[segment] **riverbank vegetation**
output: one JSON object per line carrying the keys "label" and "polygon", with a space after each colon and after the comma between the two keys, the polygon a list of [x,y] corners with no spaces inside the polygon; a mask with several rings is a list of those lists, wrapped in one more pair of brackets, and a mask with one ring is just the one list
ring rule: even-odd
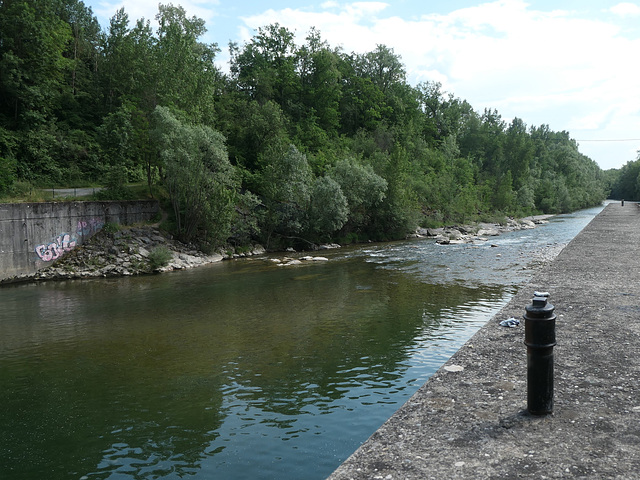
{"label": "riverbank vegetation", "polygon": [[633,201],[640,201],[640,154],[637,160],[628,162],[620,169],[613,169],[605,172],[608,177],[608,180],[611,186],[610,190],[610,198],[621,200],[627,199]]}
{"label": "riverbank vegetation", "polygon": [[304,44],[297,44],[293,32],[276,24],[259,29],[247,44],[229,44],[230,62],[224,69],[216,64],[219,46],[200,42],[206,24],[178,6],[159,5],[155,31],[146,19],[131,20],[124,9],[117,11],[104,32],[88,7],[78,0],[0,0],[0,196],[20,195],[37,187],[91,185],[107,187],[101,194],[117,198],[128,196],[127,182],[146,182],[148,195],[163,199],[171,213],[171,228],[183,239],[208,248],[259,241],[271,248],[333,240],[346,242],[399,238],[415,228],[542,213],[558,213],[598,204],[607,196],[607,178],[594,161],[580,153],[569,133],[551,131],[547,125],[528,126],[519,118],[505,120],[494,108],[480,112],[433,81],[410,85],[400,56],[383,44],[366,53],[346,52],[325,42],[317,30],[309,31]]}

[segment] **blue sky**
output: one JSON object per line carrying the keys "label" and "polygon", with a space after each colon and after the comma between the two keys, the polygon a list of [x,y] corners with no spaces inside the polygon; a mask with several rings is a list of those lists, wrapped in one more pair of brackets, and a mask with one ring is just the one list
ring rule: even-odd
{"label": "blue sky", "polygon": [[[361,53],[373,50],[377,44],[387,45],[400,55],[407,69],[409,82],[414,85],[422,81],[439,81],[445,91],[468,101],[478,112],[495,107],[506,121],[518,116],[529,126],[547,124],[555,131],[567,130],[580,143],[580,151],[594,160],[604,169],[617,168],[637,158],[640,139],[640,1],[546,0],[507,0],[485,1],[458,0],[318,1],[175,0],[162,2],[182,5],[190,16],[194,15],[205,19],[208,31],[202,41],[218,44],[222,51],[218,58],[221,68],[226,69],[228,43],[232,40],[241,44],[249,39],[258,27],[277,22],[297,33],[300,44],[313,25],[332,46]],[[85,0],[106,30],[110,16],[123,6],[132,22],[141,17],[153,20],[159,3],[146,0]]]}

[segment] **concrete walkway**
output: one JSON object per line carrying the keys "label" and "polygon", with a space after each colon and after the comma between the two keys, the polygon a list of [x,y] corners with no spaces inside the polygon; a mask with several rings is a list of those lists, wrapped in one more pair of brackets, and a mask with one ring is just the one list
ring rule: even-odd
{"label": "concrete walkway", "polygon": [[[391,418],[339,468],[329,478],[333,480],[370,479],[510,479],[515,478],[640,479],[640,207],[628,201],[623,208],[619,203],[610,204],[546,267],[464,346]],[[524,322],[517,328],[500,327],[499,322],[510,317],[521,318],[535,290],[550,292],[556,315],[557,345],[555,349],[555,405],[553,414],[536,418],[526,413],[526,348],[524,344]]]}

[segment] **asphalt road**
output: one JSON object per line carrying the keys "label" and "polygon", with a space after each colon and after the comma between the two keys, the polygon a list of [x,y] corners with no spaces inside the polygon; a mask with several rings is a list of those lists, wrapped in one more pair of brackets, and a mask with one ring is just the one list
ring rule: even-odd
{"label": "asphalt road", "polygon": [[88,196],[100,191],[103,187],[92,187],[90,188],[72,188],[50,189],[42,189],[47,194],[51,194],[52,198],[79,197]]}

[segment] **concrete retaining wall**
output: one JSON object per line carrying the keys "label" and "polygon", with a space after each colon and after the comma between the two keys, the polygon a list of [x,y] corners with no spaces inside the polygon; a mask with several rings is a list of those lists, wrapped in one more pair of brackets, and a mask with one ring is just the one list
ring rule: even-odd
{"label": "concrete retaining wall", "polygon": [[159,210],[158,201],[110,201],[108,202],[58,202],[36,203],[0,204],[0,280],[23,274],[31,273],[47,265],[85,241],[97,232],[107,223],[129,225],[151,219]]}

